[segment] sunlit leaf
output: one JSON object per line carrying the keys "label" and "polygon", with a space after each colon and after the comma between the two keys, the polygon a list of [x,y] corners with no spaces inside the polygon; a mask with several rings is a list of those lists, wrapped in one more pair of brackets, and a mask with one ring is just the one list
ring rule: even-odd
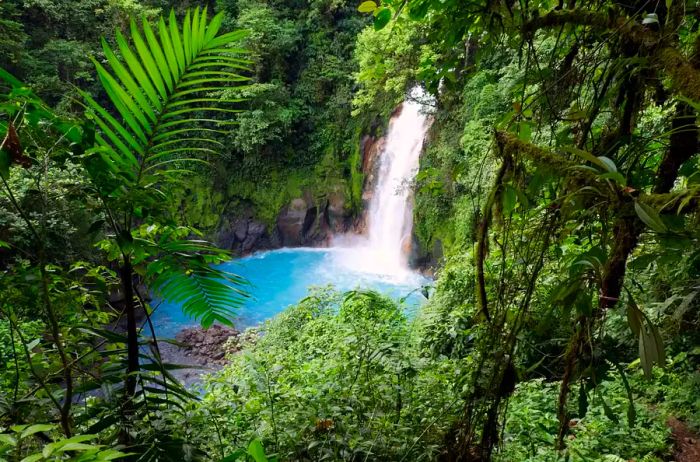
{"label": "sunlit leaf", "polygon": [[381,30],[388,24],[392,17],[392,11],[388,8],[383,8],[378,10],[378,12],[375,17],[374,22],[374,30]]}
{"label": "sunlit leaf", "polygon": [[373,12],[377,8],[377,4],[373,1],[364,1],[359,5],[358,10],[359,12],[364,13],[369,13]]}

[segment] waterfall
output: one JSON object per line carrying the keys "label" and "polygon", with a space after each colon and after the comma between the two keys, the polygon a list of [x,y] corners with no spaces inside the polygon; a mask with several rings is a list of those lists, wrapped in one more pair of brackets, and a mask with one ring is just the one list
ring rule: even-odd
{"label": "waterfall", "polygon": [[413,223],[412,196],[411,186],[419,167],[419,160],[426,134],[430,124],[429,116],[424,112],[424,107],[417,100],[426,97],[418,87],[411,92],[412,98],[402,103],[396,116],[390,121],[384,147],[378,158],[377,178],[367,212],[366,235],[365,239],[340,239],[340,246],[346,246],[351,243],[343,258],[350,267],[361,271],[402,278],[411,273],[408,264]]}

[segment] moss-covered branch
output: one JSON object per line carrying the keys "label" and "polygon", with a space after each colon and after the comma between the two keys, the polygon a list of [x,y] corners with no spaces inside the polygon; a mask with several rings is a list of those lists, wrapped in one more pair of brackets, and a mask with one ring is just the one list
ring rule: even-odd
{"label": "moss-covered branch", "polygon": [[700,69],[694,67],[688,59],[675,47],[666,47],[659,50],[656,56],[662,68],[668,76],[671,82],[672,89],[679,94],[696,102],[700,102]]}
{"label": "moss-covered branch", "polygon": [[669,38],[675,34],[663,34],[641,24],[637,20],[622,15],[612,9],[602,12],[579,9],[569,9],[552,11],[542,16],[537,16],[523,23],[521,27],[521,34],[526,38],[530,38],[539,30],[567,25],[591,27],[605,33],[613,33],[622,37],[631,47],[636,48],[644,55],[648,56],[650,64],[658,67],[670,80],[673,91],[694,101],[700,101],[700,69],[693,65],[694,58],[688,59],[679,49],[677,43],[669,44]]}

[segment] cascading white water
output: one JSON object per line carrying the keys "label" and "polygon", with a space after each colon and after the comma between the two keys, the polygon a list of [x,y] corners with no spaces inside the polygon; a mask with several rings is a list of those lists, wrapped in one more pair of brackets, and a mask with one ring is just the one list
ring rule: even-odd
{"label": "cascading white water", "polygon": [[412,227],[413,228],[411,183],[417,172],[424,139],[430,124],[421,104],[416,101],[425,95],[419,89],[414,89],[411,94],[412,98],[402,104],[399,114],[392,119],[390,123],[383,151],[380,153],[376,184],[370,201],[367,219],[367,239],[355,239],[343,258],[348,266],[359,271],[382,274],[396,278],[404,278],[413,273],[408,269],[408,252],[410,248]]}
{"label": "cascading white water", "polygon": [[389,128],[385,148],[380,156],[377,182],[370,204],[368,218],[368,244],[381,266],[385,269],[406,268],[408,263],[406,250],[410,244],[411,234],[413,224],[410,183],[414,178],[418,168],[423,142],[428,126],[425,114],[421,113],[421,106],[414,102],[404,102],[400,113],[392,122]]}

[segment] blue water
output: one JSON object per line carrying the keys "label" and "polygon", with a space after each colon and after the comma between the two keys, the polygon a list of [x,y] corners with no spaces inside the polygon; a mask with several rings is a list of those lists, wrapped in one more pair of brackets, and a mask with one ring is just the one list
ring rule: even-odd
{"label": "blue water", "polygon": [[[240,329],[255,325],[272,317],[305,297],[310,287],[332,285],[339,290],[366,289],[373,289],[397,299],[408,297],[404,302],[408,311],[413,310],[425,300],[419,289],[430,281],[414,272],[402,271],[389,275],[372,273],[353,264],[353,259],[358,255],[354,249],[322,249],[296,248],[262,252],[223,264],[222,268],[244,277],[251,283],[246,289],[252,296],[238,312],[234,320],[235,326]],[[177,304],[162,302],[157,307],[153,315],[153,320],[160,337],[174,337],[178,331],[185,327],[196,325],[196,321],[184,315]]]}

